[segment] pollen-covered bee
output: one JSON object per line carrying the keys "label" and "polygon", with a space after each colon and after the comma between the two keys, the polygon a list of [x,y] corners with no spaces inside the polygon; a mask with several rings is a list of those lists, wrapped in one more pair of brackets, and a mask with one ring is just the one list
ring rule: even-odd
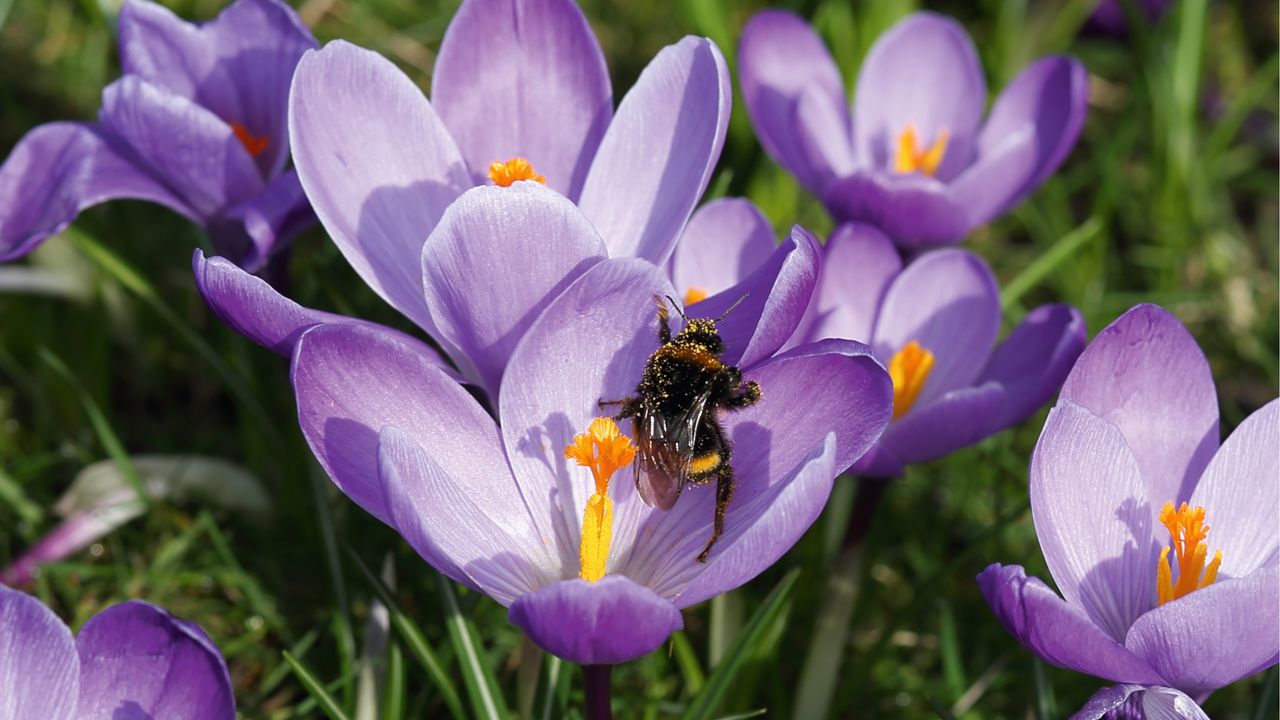
{"label": "pollen-covered bee", "polygon": [[673,337],[668,321],[667,305],[657,297],[660,346],[648,359],[634,394],[621,400],[601,401],[601,405],[621,405],[615,419],[631,418],[637,447],[635,481],[640,498],[649,506],[669,511],[687,483],[704,484],[716,479],[716,503],[712,536],[696,560],[703,563],[723,533],[726,508],[734,493],[734,474],[731,464],[731,445],[718,419],[721,409],[734,410],[754,404],[762,395],[756,381],[743,382],[740,369],[726,364],[720,357],[725,349],[716,324],[724,318],[688,318],[671,299],[671,304],[685,321],[685,326]]}

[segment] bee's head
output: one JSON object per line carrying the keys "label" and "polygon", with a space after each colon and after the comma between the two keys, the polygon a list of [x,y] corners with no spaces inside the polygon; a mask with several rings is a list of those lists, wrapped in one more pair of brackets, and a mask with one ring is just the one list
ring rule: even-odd
{"label": "bee's head", "polygon": [[724,344],[719,334],[715,319],[707,318],[694,318],[688,319],[685,326],[675,338],[675,342],[701,345],[714,354],[721,354],[724,350]]}

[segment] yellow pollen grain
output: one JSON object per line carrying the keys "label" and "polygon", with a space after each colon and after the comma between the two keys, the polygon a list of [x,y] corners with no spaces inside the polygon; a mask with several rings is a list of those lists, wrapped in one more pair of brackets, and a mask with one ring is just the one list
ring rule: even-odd
{"label": "yellow pollen grain", "polygon": [[893,419],[897,419],[906,414],[915,403],[927,380],[934,365],[935,358],[933,354],[922,346],[916,340],[912,340],[891,357],[888,368],[894,389]]}
{"label": "yellow pollen grain", "polygon": [[252,157],[257,157],[267,150],[269,143],[267,136],[255,136],[243,125],[237,122],[231,122],[230,125],[236,138],[239,140]]}
{"label": "yellow pollen grain", "polygon": [[934,176],[943,159],[949,142],[949,131],[945,128],[939,129],[932,145],[922,150],[914,124],[908,124],[898,136],[898,144],[895,159],[895,171],[904,174],[918,172],[928,176]]}
{"label": "yellow pollen grain", "polygon": [[685,294],[683,299],[683,303],[686,308],[707,298],[708,294],[707,290],[699,287],[690,287]]}
{"label": "yellow pollen grain", "polygon": [[508,187],[515,182],[525,180],[532,180],[543,184],[547,182],[544,176],[537,173],[529,161],[522,157],[513,157],[505,162],[495,161],[490,164],[488,171],[489,178],[498,186]]}
{"label": "yellow pollen grain", "polygon": [[573,441],[564,449],[564,457],[590,469],[595,483],[595,491],[588,500],[585,507],[580,545],[580,577],[594,583],[604,576],[611,544],[613,513],[613,503],[607,494],[609,481],[614,473],[634,460],[636,448],[629,438],[621,433],[617,425],[611,418],[594,418],[586,432],[574,436]]}
{"label": "yellow pollen grain", "polygon": [[[1169,531],[1171,538],[1170,545],[1163,548],[1157,566],[1157,586],[1158,604],[1162,605],[1208,586],[1215,581],[1222,559],[1222,552],[1218,550],[1206,568],[1205,563],[1208,547],[1205,541],[1210,527],[1204,524],[1205,510],[1201,505],[1190,509],[1185,501],[1176,510],[1172,502],[1166,502],[1159,515],[1159,520]],[[1178,571],[1176,581],[1172,578],[1175,564]],[[1174,562],[1170,562],[1170,552],[1174,555]]]}

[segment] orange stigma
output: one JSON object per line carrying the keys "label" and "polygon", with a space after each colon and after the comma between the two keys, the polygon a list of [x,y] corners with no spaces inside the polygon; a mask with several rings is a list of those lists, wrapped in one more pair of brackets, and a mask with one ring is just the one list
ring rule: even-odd
{"label": "orange stigma", "polygon": [[932,145],[923,149],[920,146],[915,126],[909,123],[898,137],[898,145],[895,163],[895,171],[904,174],[917,172],[933,177],[942,161],[949,141],[949,131],[945,128],[939,129]]}
{"label": "orange stigma", "polygon": [[911,340],[890,359],[888,368],[894,389],[893,410],[893,419],[897,419],[906,414],[914,404],[925,384],[934,364],[934,355],[915,340]]}
{"label": "orange stigma", "polygon": [[609,480],[615,472],[633,461],[637,450],[630,438],[622,434],[614,421],[607,417],[593,419],[587,432],[576,435],[564,451],[564,457],[590,469],[595,483],[595,491],[588,500],[584,513],[580,550],[580,577],[594,583],[604,576],[611,544],[613,511],[613,504],[607,495]]}
{"label": "orange stigma", "polygon": [[231,122],[230,125],[236,138],[239,140],[252,157],[257,157],[267,150],[269,143],[267,136],[255,136],[243,125],[237,122]]}
{"label": "orange stigma", "polygon": [[683,303],[686,308],[707,298],[709,293],[704,289],[699,287],[690,287],[684,296]]}
{"label": "orange stigma", "polygon": [[505,162],[494,161],[489,166],[488,175],[494,184],[504,187],[508,187],[515,182],[525,180],[530,180],[545,184],[545,177],[535,172],[534,168],[528,160],[522,157],[514,157]]}
{"label": "orange stigma", "polygon": [[[1157,584],[1158,604],[1161,605],[1208,586],[1214,582],[1222,560],[1222,553],[1218,550],[1206,569],[1208,526],[1204,524],[1205,510],[1201,505],[1190,509],[1184,501],[1176,511],[1172,502],[1167,502],[1160,511],[1159,520],[1169,531],[1172,544],[1163,549],[1157,565]],[[1168,559],[1172,548],[1178,572],[1177,582],[1173,581],[1173,568]]]}

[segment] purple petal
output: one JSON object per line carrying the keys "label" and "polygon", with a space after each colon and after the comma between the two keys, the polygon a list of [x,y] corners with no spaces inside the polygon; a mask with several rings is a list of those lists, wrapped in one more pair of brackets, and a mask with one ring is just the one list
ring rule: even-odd
{"label": "purple petal", "polygon": [[1036,532],[1047,564],[1066,601],[1085,610],[1090,618],[1113,639],[1122,640],[1133,621],[1155,605],[1156,566],[1159,550],[1153,537],[1153,511],[1136,461],[1118,428],[1066,399],[1051,410],[1030,462],[1030,498]]}
{"label": "purple petal", "polygon": [[952,201],[965,210],[968,228],[973,228],[992,220],[1001,212],[1021,199],[1031,177],[1036,173],[1038,166],[1036,139],[1033,127],[1027,126],[1007,137],[1003,143],[978,159],[950,183]]}
{"label": "purple petal", "polygon": [[[773,564],[797,541],[819,516],[829,497],[834,479],[841,469],[834,465],[836,436],[832,432],[793,473],[752,498],[749,505],[740,499],[734,506],[735,523],[718,542],[706,567],[691,567],[696,574],[687,587],[676,595],[675,605],[684,608],[733,589],[751,580]],[[704,533],[689,536],[670,554],[694,558],[705,542]]]}
{"label": "purple petal", "polygon": [[505,366],[517,342],[544,307],[580,275],[608,255],[604,243],[581,211],[562,195],[535,182],[518,182],[509,187],[488,186],[471,189],[450,206],[424,245],[421,259],[427,305],[440,337],[457,347],[472,362],[484,387],[495,397]]}
{"label": "purple petal", "polygon": [[651,590],[621,576],[608,575],[593,584],[580,579],[564,580],[518,598],[510,608],[508,619],[543,649],[568,661],[583,664],[616,664],[638,658],[655,650],[674,632],[684,627],[681,614],[671,602],[660,597]]}
{"label": "purple petal", "polygon": [[821,199],[838,222],[856,221],[875,225],[902,247],[919,249],[960,241],[971,230],[966,209],[955,200],[947,186],[935,179],[920,175],[893,175],[862,171],[833,182],[823,192]]}
{"label": "purple petal", "polygon": [[52,720],[73,720],[79,683],[78,662],[71,632],[64,623],[37,599],[25,593],[0,585],[0,669],[0,720],[24,720],[31,717]]}
{"label": "purple petal", "polygon": [[729,120],[731,87],[726,63],[715,43],[705,38],[688,37],[659,51],[624,98],[598,149],[578,202],[607,243],[612,257],[636,256],[660,265],[666,262],[681,231],[707,185],[722,148]]}
{"label": "purple petal", "polygon": [[198,626],[170,615],[162,609],[141,601],[131,601],[110,607],[89,620],[81,630],[76,640],[80,663],[80,701],[76,717],[86,720],[120,720],[124,718],[163,718],[175,720],[232,720],[236,717],[234,697],[226,664],[216,646]]}
{"label": "purple petal", "polygon": [[977,386],[958,388],[925,405],[919,404],[889,426],[879,442],[892,457],[904,463],[920,463],[934,460],[976,443],[999,430],[998,421],[1006,397],[1003,388],[995,383],[986,383]]}
{"label": "purple petal", "polygon": [[251,272],[256,272],[294,235],[315,223],[316,219],[294,170],[290,169],[274,178],[261,192],[227,211],[210,225],[210,231],[216,246],[235,259],[240,266]]}
{"label": "purple petal", "polygon": [[1259,568],[1275,565],[1280,554],[1280,532],[1276,520],[1280,513],[1280,452],[1280,400],[1273,400],[1244,420],[1220,448],[1201,478],[1190,498],[1190,505],[1206,507],[1206,520],[1212,530],[1208,540],[1213,550],[1220,550],[1223,555],[1220,573],[1228,577],[1242,577]]}
{"label": "purple petal", "polygon": [[1026,647],[1051,664],[1119,682],[1155,683],[1159,678],[1146,663],[1100,629],[1078,607],[1065,602],[1038,578],[1027,577],[1022,566],[992,564],[976,577],[986,600],[1004,627]]}
{"label": "purple petal", "polygon": [[432,101],[461,150],[476,184],[486,183],[489,163],[524,156],[552,187],[570,198],[577,198],[612,113],[611,85],[602,51],[580,8],[571,0],[543,0],[535,3],[516,0],[469,0],[460,7],[447,29],[433,72]]}
{"label": "purple petal", "polygon": [[1241,578],[1226,579],[1155,608],[1136,620],[1125,641],[1126,646],[1150,663],[1167,684],[1192,695],[1208,693],[1276,663],[1280,644],[1280,567],[1273,565]]}
{"label": "purple petal", "polygon": [[694,212],[674,251],[671,263],[673,285],[684,295],[693,287],[703,291],[709,296],[717,294],[743,280],[768,260],[778,245],[769,222],[752,202],[743,198],[720,198],[707,203]]}
{"label": "purple petal", "polygon": [[30,252],[45,239],[64,230],[82,210],[105,201],[118,198],[142,199],[161,204],[195,221],[201,221],[195,211],[158,180],[123,156],[118,148],[95,125],[59,122],[40,126],[27,133],[14,148],[0,170],[0,262],[16,259]]}
{"label": "purple petal", "polygon": [[742,282],[696,305],[696,315],[700,317],[725,317],[718,325],[726,348],[723,358],[728,363],[749,367],[774,354],[795,332],[810,301],[819,272],[821,247],[811,233],[797,225],[787,240],[775,250],[770,259]]}
{"label": "purple petal", "polygon": [[286,107],[292,75],[300,57],[317,43],[288,4],[274,0],[237,0],[211,22],[198,26],[186,22],[156,3],[131,1],[123,5],[118,20],[123,71],[206,107],[227,123],[237,122],[254,136],[268,138],[267,149],[256,160],[265,175],[279,172],[288,156]]}
{"label": "purple petal", "polygon": [[421,252],[423,244],[448,204],[472,184],[457,147],[425,98],[409,78],[384,57],[338,40],[319,51],[309,52],[298,65],[290,98],[290,138],[298,175],[320,221],[358,274],[384,299],[430,333],[433,329],[422,290]]}
{"label": "purple petal", "polygon": [[1210,719],[1194,700],[1177,690],[1163,687],[1149,687],[1141,685],[1119,685],[1100,689],[1070,720],[1206,720]]}
{"label": "purple petal", "polygon": [[1034,137],[1035,153],[1034,171],[1028,175],[1023,185],[999,212],[1033,191],[1059,167],[1079,137],[1087,112],[1088,88],[1088,73],[1079,60],[1066,56],[1050,56],[1040,59],[1023,70],[1001,93],[995,102],[978,139],[976,163],[981,163],[987,154],[995,151],[1020,132],[1030,129]]}
{"label": "purple petal", "polygon": [[102,127],[127,145],[139,164],[179,195],[197,216],[207,219],[259,192],[264,186],[262,176],[252,158],[227,124],[210,111],[190,100],[150,84],[134,76],[125,76],[103,90],[103,102],[99,117]]}
{"label": "purple petal", "polygon": [[[799,181],[814,193],[821,193],[830,176],[829,162],[807,149],[803,143],[805,137],[815,138],[814,133],[797,124],[803,118],[820,117],[830,121],[821,124],[825,131],[815,136],[827,140],[832,153],[852,158],[850,118],[845,107],[844,83],[830,54],[820,38],[804,20],[790,12],[769,10],[757,13],[743,29],[738,55],[743,98],[760,142],[772,158],[796,176]],[[807,111],[798,111],[801,98],[807,95]],[[832,112],[816,112],[820,107]]]}
{"label": "purple petal", "polygon": [[1087,332],[1084,320],[1079,311],[1065,303],[1039,306],[1031,312],[993,352],[977,382],[997,382],[1004,388],[1005,400],[998,422],[999,427],[1007,427],[1019,423],[1033,413],[1057,392],[1086,344]]}
{"label": "purple petal", "polygon": [[511,505],[502,498],[519,498],[519,491],[509,471],[501,477],[483,479],[496,502],[478,503],[463,486],[473,483],[472,477],[452,475],[433,460],[414,440],[396,427],[384,427],[379,435],[378,457],[381,483],[395,528],[425,560],[448,576],[484,592],[506,607],[517,597],[559,578],[554,555],[541,541],[527,515],[509,512]]}
{"label": "purple petal", "polygon": [[796,336],[805,342],[826,338],[845,338],[869,343],[877,314],[890,283],[902,269],[902,260],[892,242],[875,227],[859,223],[847,223],[838,227],[824,245],[820,276],[802,324]]}
{"label": "purple petal", "polygon": [[1101,332],[1084,351],[1063,385],[1061,396],[1118,426],[1137,461],[1152,504],[1157,510],[1165,502],[1187,500],[1198,478],[1218,447],[1219,436],[1216,391],[1208,363],[1194,339],[1171,313],[1155,305],[1139,305],[1128,311]]}
{"label": "purple petal", "polygon": [[510,484],[501,480],[509,476],[496,426],[474,398],[440,369],[434,357],[422,351],[422,345],[408,343],[397,333],[374,326],[329,324],[312,327],[296,341],[292,365],[292,381],[298,405],[299,423],[313,452],[334,483],[356,503],[382,521],[392,524],[380,484],[377,453],[379,431],[393,425],[406,433],[452,476],[471,478],[467,489],[479,498],[496,485],[484,503],[505,504],[516,516],[525,512],[518,499],[509,497]]}
{"label": "purple petal", "polygon": [[847,175],[855,170],[856,163],[849,128],[848,110],[841,98],[834,100],[817,87],[809,86],[801,93],[794,106],[794,123],[798,137],[798,141],[819,186],[824,188],[833,179]]}
{"label": "purple petal", "polygon": [[891,478],[900,477],[905,469],[901,460],[893,456],[891,452],[886,449],[882,443],[877,442],[847,470],[858,477],[879,478]]}
{"label": "purple petal", "polygon": [[900,21],[873,44],[858,74],[853,114],[855,150],[863,165],[879,169],[890,169],[899,136],[909,125],[914,127],[920,142],[929,146],[943,129],[949,133],[949,144],[936,176],[944,181],[953,177],[971,162],[973,140],[979,127],[986,98],[986,83],[977,53],[967,33],[956,21],[936,13],[918,12]]}
{"label": "purple petal", "polygon": [[873,333],[873,346],[878,357],[887,364],[892,356],[913,340],[934,355],[934,365],[914,406],[923,407],[952,390],[972,385],[987,362],[1000,326],[999,291],[990,268],[975,254],[950,248],[923,255],[906,267],[894,280],[886,293]]}

